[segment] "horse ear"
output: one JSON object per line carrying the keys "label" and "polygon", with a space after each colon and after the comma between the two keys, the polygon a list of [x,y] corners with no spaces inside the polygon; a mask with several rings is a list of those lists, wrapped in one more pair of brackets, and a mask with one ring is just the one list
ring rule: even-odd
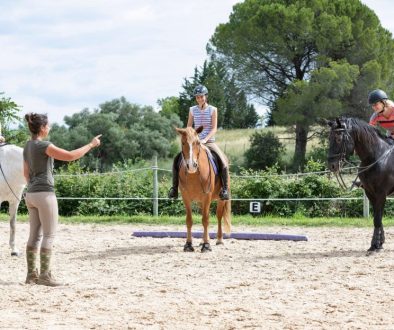
{"label": "horse ear", "polygon": [[341,128],[341,123],[339,117],[336,118],[336,122],[339,128],[340,126]]}
{"label": "horse ear", "polygon": [[203,130],[203,126],[199,126],[196,130],[196,131],[198,134],[202,132]]}
{"label": "horse ear", "polygon": [[175,127],[176,132],[180,135],[182,135],[185,131],[185,129]]}

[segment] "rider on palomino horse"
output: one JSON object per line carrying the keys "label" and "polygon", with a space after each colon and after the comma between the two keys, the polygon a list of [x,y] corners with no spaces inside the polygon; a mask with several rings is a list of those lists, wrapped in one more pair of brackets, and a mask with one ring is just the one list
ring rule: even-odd
{"label": "rider on palomino horse", "polygon": [[[218,111],[216,107],[208,104],[208,89],[202,85],[197,85],[194,90],[194,95],[197,105],[190,108],[189,113],[187,127],[196,127],[203,126],[203,131],[199,134],[199,138],[202,144],[209,148],[210,151],[217,156],[219,168],[219,174],[221,179],[222,187],[219,196],[221,200],[228,200],[230,197],[228,186],[229,173],[228,168],[228,162],[227,158],[217,145],[214,136],[217,130],[217,125]],[[179,170],[182,154],[180,152],[174,159],[172,171],[173,175],[173,185],[170,190],[168,196],[170,198],[178,198]]]}

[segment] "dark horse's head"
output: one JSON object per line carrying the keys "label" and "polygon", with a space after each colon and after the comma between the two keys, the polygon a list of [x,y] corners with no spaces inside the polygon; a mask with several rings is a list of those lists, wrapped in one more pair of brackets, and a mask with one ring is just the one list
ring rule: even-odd
{"label": "dark horse's head", "polygon": [[184,160],[186,164],[187,170],[189,173],[193,173],[197,172],[198,168],[198,159],[200,154],[201,146],[198,134],[202,132],[204,126],[199,126],[196,130],[192,127],[188,127],[184,129],[180,128],[176,128],[177,133],[181,136],[182,150],[182,155]]}
{"label": "dark horse's head", "polygon": [[355,145],[354,141],[351,135],[352,121],[348,118],[336,118],[335,120],[326,122],[331,127],[329,138],[328,165],[329,169],[333,172],[339,171],[340,167],[340,163],[354,153]]}

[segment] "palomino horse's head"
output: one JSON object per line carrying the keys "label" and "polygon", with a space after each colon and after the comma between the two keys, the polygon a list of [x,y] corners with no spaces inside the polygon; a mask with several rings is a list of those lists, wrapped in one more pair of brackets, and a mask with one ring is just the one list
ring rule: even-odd
{"label": "palomino horse's head", "polygon": [[190,127],[184,129],[176,128],[177,133],[181,136],[182,150],[182,156],[187,168],[188,173],[193,173],[197,172],[198,168],[198,159],[200,154],[201,148],[200,141],[198,135],[203,129],[202,125],[196,129],[196,130]]}
{"label": "palomino horse's head", "polygon": [[355,146],[354,141],[350,133],[351,131],[351,125],[350,121],[345,118],[337,118],[333,121],[328,121],[327,123],[331,128],[329,139],[328,164],[329,169],[333,172],[338,172],[340,168],[340,163],[344,161],[348,157],[354,153]]}

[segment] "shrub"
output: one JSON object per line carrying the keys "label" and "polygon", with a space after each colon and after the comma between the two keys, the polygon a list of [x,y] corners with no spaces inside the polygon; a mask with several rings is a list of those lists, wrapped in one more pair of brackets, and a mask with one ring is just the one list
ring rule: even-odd
{"label": "shrub", "polygon": [[272,132],[268,131],[269,132],[255,132],[250,138],[250,148],[245,151],[245,167],[255,170],[263,170],[276,164],[281,164],[281,155],[284,151],[284,147],[279,140],[277,136]]}

